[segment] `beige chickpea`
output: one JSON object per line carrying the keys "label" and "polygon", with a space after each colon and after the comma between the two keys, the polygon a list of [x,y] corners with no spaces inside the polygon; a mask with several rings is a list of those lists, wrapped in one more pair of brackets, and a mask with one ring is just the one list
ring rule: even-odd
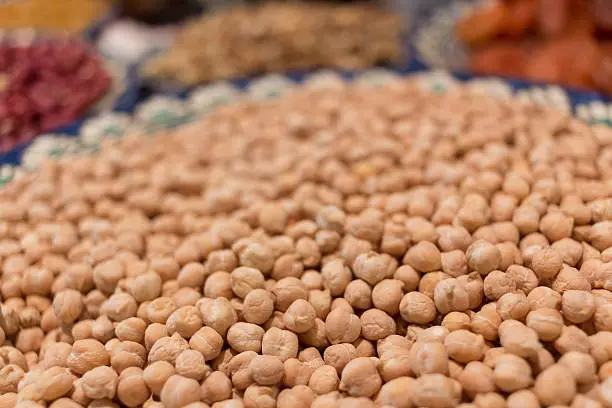
{"label": "beige chickpea", "polygon": [[183,306],[174,311],[168,318],[166,322],[166,326],[170,335],[177,333],[185,338],[189,338],[202,327],[203,323],[198,310],[195,306]]}
{"label": "beige chickpea", "polygon": [[509,395],[507,399],[507,404],[508,408],[540,408],[541,406],[536,395],[533,391],[529,390],[519,390]]}
{"label": "beige chickpea", "polygon": [[125,370],[120,374],[117,386],[117,399],[123,404],[128,407],[135,407],[140,406],[150,397],[150,392],[144,379],[144,374],[142,369],[134,367],[132,367]]}
{"label": "beige chickpea", "polygon": [[472,331],[477,334],[481,334],[486,340],[493,340],[497,339],[498,333],[498,328],[502,321],[501,317],[500,317],[495,303],[490,303],[483,306],[480,311],[472,315],[471,328]]}
{"label": "beige chickpea", "polygon": [[63,324],[68,325],[76,321],[83,309],[83,302],[82,295],[79,291],[72,289],[66,289],[55,295],[53,302],[53,306],[56,316]]}
{"label": "beige chickpea", "polygon": [[437,314],[436,306],[433,300],[427,296],[419,292],[409,292],[403,296],[399,306],[400,313],[403,319],[411,323],[416,323],[421,324],[428,323],[434,320]]}
{"label": "beige chickpea", "polygon": [[551,288],[561,294],[567,290],[576,290],[591,291],[591,284],[584,275],[580,273],[577,269],[564,264],[552,284]]}
{"label": "beige chickpea", "polygon": [[363,310],[370,308],[372,305],[372,289],[368,283],[361,279],[357,279],[350,282],[347,286],[344,293],[344,297],[353,308]]}
{"label": "beige chickpea", "polygon": [[40,376],[37,382],[38,386],[39,386],[41,399],[45,401],[52,401],[62,397],[68,394],[72,388],[73,379],[68,369],[61,367],[53,367],[44,371]]}
{"label": "beige chickpea", "polygon": [[259,324],[265,323],[271,316],[274,310],[274,301],[270,294],[263,289],[255,289],[247,294],[245,298],[244,298],[242,314],[244,318],[248,323]]}
{"label": "beige chickpea", "polygon": [[286,361],[288,359],[297,357],[298,351],[298,338],[296,334],[290,331],[272,327],[266,331],[262,339],[262,354],[267,355],[275,356],[279,357],[282,361]]}
{"label": "beige chickpea", "polygon": [[138,343],[142,343],[144,339],[144,335],[147,325],[142,319],[135,317],[120,321],[115,328],[115,333],[118,339],[122,341],[132,341]]}
{"label": "beige chickpea", "polygon": [[455,407],[459,404],[461,397],[461,387],[458,382],[440,374],[425,374],[417,379],[414,387],[412,390],[412,400],[415,406],[427,406],[439,408],[448,408]]}
{"label": "beige chickpea", "polygon": [[496,385],[502,390],[509,393],[528,388],[533,383],[532,370],[528,363],[523,359],[512,354],[503,354],[496,359],[494,371],[494,380]]}
{"label": "beige chickpea", "polygon": [[347,286],[352,281],[352,271],[346,266],[342,260],[334,260],[329,262],[322,267],[321,272],[323,279],[324,287],[329,290],[332,296],[339,296],[343,294]]}
{"label": "beige chickpea", "polygon": [[232,396],[232,384],[230,379],[225,374],[220,371],[214,371],[201,383],[201,399],[206,403],[210,404],[228,399]]}
{"label": "beige chickpea", "polygon": [[55,366],[64,367],[68,367],[68,358],[72,350],[72,346],[70,344],[63,342],[57,342],[50,345],[46,350],[44,354],[44,367],[48,369]]}
{"label": "beige chickpea", "polygon": [[331,310],[332,298],[330,292],[327,290],[315,290],[310,290],[308,297],[308,301],[313,307],[315,309],[316,315],[319,319],[325,319]]}
{"label": "beige chickpea", "polygon": [[594,313],[593,317],[593,321],[596,329],[600,331],[609,331],[612,326],[612,304],[602,304],[597,306]]}
{"label": "beige chickpea", "polygon": [[156,323],[166,324],[168,317],[178,308],[172,299],[168,297],[160,297],[153,300],[149,304],[147,308],[147,316],[151,322]]}
{"label": "beige chickpea", "polygon": [[68,367],[74,372],[78,374],[83,374],[97,367],[107,365],[110,363],[110,357],[104,345],[98,341],[90,339],[74,341],[70,355],[67,358]]}
{"label": "beige chickpea", "polygon": [[429,272],[441,269],[441,255],[440,251],[436,245],[427,241],[421,241],[409,249],[403,259],[403,263],[410,266],[420,272]]}
{"label": "beige chickpea", "polygon": [[133,297],[127,293],[120,292],[122,293],[116,293],[110,296],[101,306],[100,313],[108,316],[112,321],[121,321],[131,317],[135,317],[137,312],[138,306]]}
{"label": "beige chickpea", "polygon": [[438,311],[442,314],[446,314],[455,311],[464,311],[469,309],[470,303],[470,297],[467,285],[461,280],[454,278],[441,280],[435,287],[434,292],[434,302]]}
{"label": "beige chickpea", "polygon": [[277,280],[288,277],[294,277],[299,278],[303,276],[304,270],[304,265],[301,260],[299,255],[294,253],[289,253],[281,256],[275,261],[272,271],[270,275],[271,278]]}
{"label": "beige chickpea", "polygon": [[507,293],[500,297],[497,302],[497,310],[502,320],[524,320],[530,309],[526,295],[521,291],[516,291]]}
{"label": "beige chickpea", "polygon": [[101,342],[106,342],[115,337],[115,327],[111,320],[105,315],[99,317],[93,322],[91,330],[91,334],[93,338]]}
{"label": "beige chickpea", "polygon": [[386,338],[386,337],[395,333],[396,329],[396,324],[392,317],[391,317],[383,311],[378,309],[369,309],[362,314],[360,318],[361,326],[361,333],[364,338],[368,340],[374,341]]}
{"label": "beige chickpea", "polygon": [[303,299],[297,299],[289,306],[284,314],[283,321],[286,328],[296,333],[304,333],[311,329],[315,325],[316,311],[309,302]]}
{"label": "beige chickpea", "polygon": [[439,342],[429,342],[417,341],[410,350],[409,357],[410,362],[409,365],[413,373],[418,376],[435,373],[445,374],[448,372],[449,362],[445,346]]}
{"label": "beige chickpea", "polygon": [[145,347],[138,343],[128,341],[120,342],[109,351],[111,355],[111,367],[120,374],[125,369],[129,367],[137,367],[142,368],[144,367],[147,355]]}
{"label": "beige chickpea", "polygon": [[467,250],[466,253],[468,267],[470,271],[475,271],[484,276],[494,270],[498,269],[501,262],[501,253],[498,248],[494,245],[482,240],[477,240],[470,245]]}
{"label": "beige chickpea", "polygon": [[464,252],[460,250],[452,250],[454,251],[444,252],[441,255],[441,267],[442,271],[451,276],[456,277],[461,276],[467,274],[468,270],[467,260],[466,256]]}
{"label": "beige chickpea", "polygon": [[187,378],[191,378],[197,381],[201,381],[206,375],[210,373],[210,368],[206,365],[205,360],[202,354],[195,350],[184,350],[177,357],[175,364],[175,369],[177,374]]}
{"label": "beige chickpea", "polygon": [[309,381],[308,386],[318,395],[320,395],[335,391],[338,389],[339,384],[340,380],[337,372],[335,368],[329,365],[325,365],[316,369],[312,374]]}
{"label": "beige chickpea", "polygon": [[319,271],[313,270],[307,270],[301,275],[301,280],[308,290],[321,290],[323,287],[323,277]]}
{"label": "beige chickpea", "polygon": [[220,354],[223,344],[223,338],[213,329],[209,327],[202,327],[189,339],[189,346],[194,350],[200,352],[206,361],[212,360]]}
{"label": "beige chickpea", "polygon": [[150,390],[151,390],[152,394],[159,396],[165,383],[175,372],[174,366],[169,361],[158,361],[150,364],[143,370],[143,379]]}
{"label": "beige chickpea", "polygon": [[329,365],[335,368],[339,375],[348,362],[357,357],[357,352],[355,346],[349,343],[341,343],[332,345],[326,348],[324,354],[324,358],[325,364]]}
{"label": "beige chickpea", "polygon": [[231,283],[233,292],[241,298],[245,298],[249,292],[255,289],[262,289],[264,286],[265,279],[262,273],[256,269],[248,267],[241,267],[234,269],[231,273]]}
{"label": "beige chickpea", "polygon": [[88,319],[88,320],[79,321],[73,325],[71,330],[71,334],[74,340],[81,340],[86,339],[92,337],[93,321]]}
{"label": "beige chickpea", "polygon": [[230,327],[227,333],[227,342],[233,349],[239,352],[250,351],[254,351],[258,353],[261,351],[263,337],[265,333],[264,329],[256,325],[242,322],[238,322]]}
{"label": "beige chickpea", "polygon": [[298,278],[288,277],[277,281],[272,290],[272,292],[276,299],[275,302],[276,309],[284,313],[290,305],[297,299],[302,299],[306,300],[308,297],[308,292],[303,284]]}
{"label": "beige chickpea", "polygon": [[558,310],[561,310],[562,295],[548,287],[544,286],[538,286],[529,293],[527,297],[531,310],[536,310],[540,308],[550,308]]}
{"label": "beige chickpea", "polygon": [[516,320],[506,320],[501,323],[498,329],[500,344],[506,351],[521,357],[529,358],[534,356],[542,347],[536,332],[522,323]]}
{"label": "beige chickpea", "polygon": [[574,351],[571,351],[561,356],[557,363],[569,370],[578,384],[589,384],[596,380],[597,374],[596,362],[592,356],[588,354]]}
{"label": "beige chickpea", "polygon": [[204,295],[209,298],[213,299],[222,297],[224,298],[231,299],[233,296],[232,284],[231,279],[231,275],[229,272],[221,271],[216,271],[209,276],[206,280],[204,286]]}
{"label": "beige chickpea", "polygon": [[118,381],[118,374],[110,367],[101,366],[85,373],[82,378],[82,385],[85,396],[92,399],[102,399],[106,398],[110,399],[114,398]]}
{"label": "beige chickpea", "polygon": [[154,345],[156,341],[163,337],[167,337],[168,335],[167,329],[165,325],[158,323],[152,323],[146,328],[144,338],[144,344],[147,350],[150,350],[153,345]]}
{"label": "beige chickpea", "polygon": [[188,342],[177,333],[176,333],[170,337],[163,337],[159,339],[154,343],[149,352],[148,357],[148,362],[163,361],[167,361],[173,364],[175,363],[176,359],[181,352],[189,347]]}
{"label": "beige chickpea", "polygon": [[420,275],[415,269],[408,265],[402,265],[397,268],[393,275],[393,279],[401,281],[403,284],[403,291],[407,293],[408,292],[415,291],[418,287],[420,279]]}
{"label": "beige chickpea", "polygon": [[448,356],[459,363],[468,363],[472,361],[480,361],[484,355],[485,349],[484,336],[475,334],[467,330],[458,330],[450,333],[445,338],[444,343]]}
{"label": "beige chickpea", "polygon": [[163,387],[160,396],[161,401],[166,408],[181,408],[191,403],[199,401],[200,397],[200,386],[196,380],[178,375],[172,375],[166,382]]}
{"label": "beige chickpea", "polygon": [[555,349],[560,353],[564,354],[570,351],[576,351],[588,353],[590,346],[588,341],[589,337],[583,330],[576,326],[564,326],[560,335],[553,344]]}
{"label": "beige chickpea", "polygon": [[25,373],[23,369],[19,366],[15,364],[8,364],[0,368],[0,394],[9,393],[18,391],[18,386],[24,377]]}
{"label": "beige chickpea", "polygon": [[576,394],[576,385],[575,380],[570,372],[560,364],[556,364],[548,368],[538,375],[535,382],[534,390],[538,397],[541,403],[547,406],[558,404],[559,405],[566,405],[570,403]]}
{"label": "beige chickpea", "polygon": [[300,408],[305,408],[310,407],[315,397],[314,392],[304,385],[298,385],[289,389],[285,389],[281,391],[278,395],[277,400],[277,408],[289,408],[293,407]]}
{"label": "beige chickpea", "polygon": [[443,272],[439,272],[431,272],[426,274],[420,279],[418,289],[419,292],[429,297],[433,300],[434,296],[434,290],[436,285],[441,281],[445,279],[449,279],[452,277]]}
{"label": "beige chickpea", "polygon": [[284,371],[283,362],[279,357],[268,355],[260,355],[262,356],[257,356],[250,361],[249,366],[252,378],[257,384],[265,386],[272,386],[280,383],[283,377]]}
{"label": "beige chickpea", "polygon": [[275,387],[261,386],[254,384],[248,387],[245,391],[243,397],[244,408],[256,408],[260,407],[265,408],[274,408],[276,405],[276,401],[278,393],[278,389]]}
{"label": "beige chickpea", "polygon": [[514,292],[517,288],[515,279],[507,273],[496,270],[489,273],[484,280],[484,293],[486,297],[492,300],[497,300],[506,293]]}
{"label": "beige chickpea", "polygon": [[396,315],[399,311],[399,305],[403,296],[403,288],[404,284],[401,280],[385,279],[374,286],[372,293],[372,301],[375,307],[391,315]]}
{"label": "beige chickpea", "polygon": [[380,389],[383,384],[377,369],[377,362],[371,358],[365,357],[359,357],[350,361],[343,369],[339,389],[348,393],[349,395],[357,397],[373,397]]}
{"label": "beige chickpea", "polygon": [[570,238],[574,224],[574,219],[560,211],[550,211],[541,218],[539,227],[543,234],[551,241],[557,241],[566,238]]}
{"label": "beige chickpea", "polygon": [[506,274],[514,280],[516,285],[516,289],[523,292],[527,295],[537,287],[539,283],[539,280],[535,273],[530,269],[519,265],[511,265],[506,269]]}
{"label": "beige chickpea", "polygon": [[[162,279],[159,274],[152,272],[146,272],[146,273],[136,276],[128,280],[127,285],[127,289],[137,302],[152,301],[158,297],[161,293],[162,285]],[[184,267],[187,268],[188,265]]]}
{"label": "beige chickpea", "polygon": [[471,397],[472,397],[478,394],[482,394],[495,391],[496,387],[494,380],[493,370],[490,367],[483,363],[478,361],[472,361],[465,365],[464,369],[462,370],[457,379],[461,385],[464,392]]}
{"label": "beige chickpea", "polygon": [[202,264],[195,262],[184,264],[179,273],[177,277],[177,281],[180,287],[189,287],[198,289],[202,287],[205,281],[206,276],[207,272],[205,268]]}
{"label": "beige chickpea", "polygon": [[345,343],[352,342],[358,338],[361,332],[361,325],[359,317],[342,309],[335,309],[330,312],[327,317],[325,323],[325,327],[328,340],[332,344]]}
{"label": "beige chickpea", "polygon": [[560,336],[564,324],[562,315],[557,310],[549,308],[541,308],[531,311],[527,316],[526,321],[526,325],[537,333],[538,337],[543,341],[553,341]]}
{"label": "beige chickpea", "polygon": [[202,318],[203,324],[216,330],[220,335],[224,336],[229,328],[235,323],[237,322],[238,318],[236,312],[228,300],[224,298],[217,298],[200,304],[199,307],[200,314]]}
{"label": "beige chickpea", "polygon": [[398,266],[397,261],[388,254],[379,254],[373,251],[372,251],[358,255],[353,264],[352,270],[356,277],[366,282],[370,285],[374,285],[381,281],[392,277]]}
{"label": "beige chickpea", "polygon": [[450,332],[458,330],[470,330],[471,326],[471,321],[470,317],[467,313],[459,312],[451,312],[444,317],[441,323],[441,325],[450,331]]}
{"label": "beige chickpea", "polygon": [[570,322],[576,324],[582,323],[590,319],[593,315],[595,311],[595,301],[593,296],[590,292],[578,290],[566,290],[562,296],[562,310],[564,318]]}

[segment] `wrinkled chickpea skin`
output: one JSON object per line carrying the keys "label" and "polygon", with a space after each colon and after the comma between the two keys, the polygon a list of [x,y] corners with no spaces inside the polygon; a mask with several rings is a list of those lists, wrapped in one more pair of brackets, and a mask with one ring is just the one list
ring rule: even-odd
{"label": "wrinkled chickpea skin", "polygon": [[[0,191],[0,395],[0,406],[97,407],[307,407],[391,407],[468,408],[595,407],[612,405],[612,205],[611,129],[587,125],[543,108],[534,109],[462,91],[441,95],[431,95],[399,80],[391,87],[296,92],[281,101],[233,105],[206,116],[202,124],[172,131],[144,143],[137,135],[106,144],[98,155],[46,164],[39,173],[25,176]],[[42,203],[55,211],[41,218]]]}

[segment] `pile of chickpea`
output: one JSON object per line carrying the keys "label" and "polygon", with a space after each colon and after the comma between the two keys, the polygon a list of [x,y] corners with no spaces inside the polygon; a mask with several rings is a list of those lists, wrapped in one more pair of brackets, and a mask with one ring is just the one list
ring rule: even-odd
{"label": "pile of chickpea", "polygon": [[138,135],[108,142],[98,154],[47,162],[38,173],[26,175],[0,191],[0,325],[0,408],[111,408],[115,407],[188,408],[371,408],[611,408],[612,400],[612,128],[588,125],[560,112],[456,89],[440,96],[421,89],[410,80],[397,80],[379,88],[327,79],[275,101],[245,101],[221,108],[198,123],[146,139]]}

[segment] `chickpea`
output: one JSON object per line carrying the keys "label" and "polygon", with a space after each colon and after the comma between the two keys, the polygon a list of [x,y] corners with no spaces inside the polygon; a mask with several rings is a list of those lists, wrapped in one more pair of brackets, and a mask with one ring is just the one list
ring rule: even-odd
{"label": "chickpea", "polygon": [[578,384],[587,384],[591,383],[595,380],[597,375],[596,368],[596,362],[591,355],[584,353],[571,351],[561,356],[557,363],[569,370]]}
{"label": "chickpea", "polygon": [[349,395],[357,397],[372,397],[379,391],[382,385],[382,381],[377,369],[377,362],[371,358],[365,357],[359,357],[352,360],[346,365],[342,371],[341,380],[339,387],[340,391],[346,391]]}
{"label": "chickpea", "polygon": [[444,345],[449,357],[460,363],[468,363],[472,361],[480,361],[484,355],[485,345],[483,336],[475,334],[467,330],[459,330],[451,332],[447,335],[444,341]]}
{"label": "chickpea", "polygon": [[138,343],[142,343],[144,339],[144,336],[147,325],[146,322],[141,319],[136,317],[132,317],[122,321],[118,323],[115,329],[115,333],[118,339],[122,341],[130,341]]}
{"label": "chickpea", "polygon": [[394,274],[393,279],[403,282],[403,290],[405,293],[415,291],[418,287],[420,278],[420,274],[409,265],[402,265],[397,268]]}
{"label": "chickpea", "polygon": [[284,371],[283,362],[279,357],[267,355],[260,356],[257,356],[250,361],[249,366],[253,379],[257,384],[265,386],[272,386],[280,383],[283,377]]}
{"label": "chickpea", "polygon": [[203,401],[210,404],[229,399],[232,394],[232,384],[230,379],[225,374],[220,371],[214,371],[202,382],[201,389],[201,397]]}
{"label": "chickpea", "polygon": [[425,324],[434,320],[437,314],[436,306],[433,300],[427,296],[419,292],[410,292],[404,295],[400,303],[399,308],[400,313],[403,319],[411,323]]}
{"label": "chickpea", "polygon": [[501,346],[507,351],[518,356],[527,358],[535,355],[540,350],[542,346],[535,331],[517,320],[506,320],[499,325],[499,337]]}
{"label": "chickpea", "polygon": [[373,251],[372,251],[358,255],[353,264],[353,271],[356,277],[366,282],[370,285],[375,285],[379,282],[385,279],[391,278],[395,272],[398,266],[397,261],[388,254],[379,254]]}
{"label": "chickpea", "polygon": [[238,316],[228,300],[223,298],[219,298],[206,302],[202,303],[199,307],[200,314],[203,324],[216,330],[220,335],[224,336],[232,325],[237,322]]}
{"label": "chickpea", "polygon": [[466,364],[466,365],[459,375],[457,379],[462,387],[463,391],[468,395],[472,397],[478,394],[483,394],[495,391],[496,387],[493,370],[485,364],[478,361],[473,361]]}
{"label": "chickpea", "polygon": [[466,254],[469,271],[475,271],[484,276],[494,270],[498,269],[501,261],[501,253],[496,246],[482,240],[476,240],[467,249]]}
{"label": "chickpea", "polygon": [[205,360],[201,353],[195,350],[183,350],[177,358],[175,364],[175,369],[177,374],[187,378],[192,378],[200,382],[210,371],[210,368],[205,364]]}
{"label": "chickpea", "polygon": [[470,303],[470,296],[467,285],[462,281],[455,278],[441,280],[435,287],[434,292],[434,301],[438,311],[442,314],[447,314],[454,311],[464,311],[469,309]]}
{"label": "chickpea", "polygon": [[507,400],[507,404],[508,408],[540,408],[540,404],[536,395],[533,391],[529,390],[521,390],[513,393],[508,396]]}
{"label": "chickpea", "polygon": [[527,326],[535,331],[540,339],[543,341],[553,341],[560,336],[564,325],[562,315],[557,310],[548,308],[541,308],[532,311],[527,315],[526,322]]}
{"label": "chickpea", "polygon": [[362,280],[358,279],[359,280],[354,280],[348,284],[346,288],[344,293],[344,297],[353,308],[364,310],[369,309],[372,305],[372,289],[368,283]]}
{"label": "chickpea", "polygon": [[309,302],[303,299],[296,299],[289,307],[286,311],[283,318],[283,322],[286,328],[296,333],[304,333],[311,329],[315,325],[316,311]]}
{"label": "chickpea", "polygon": [[494,373],[494,380],[496,385],[502,390],[509,393],[528,388],[533,383],[532,370],[528,363],[523,359],[512,354],[503,354],[496,359]]}
{"label": "chickpea", "polygon": [[576,394],[576,385],[575,380],[570,372],[560,364],[556,364],[548,368],[538,375],[535,382],[534,390],[538,397],[541,403],[548,406],[557,404],[562,405],[566,405],[570,403]]}
{"label": "chickpea", "polygon": [[324,282],[324,287],[329,290],[332,296],[339,296],[343,294],[346,288],[352,279],[352,273],[348,267],[344,265],[344,262],[340,260],[335,260],[328,263],[323,266],[321,272]]}
{"label": "chickpea", "polygon": [[161,391],[160,398],[165,407],[170,408],[178,408],[183,407],[191,403],[197,402],[200,398],[200,386],[196,380],[178,375],[172,375],[166,382]]}
{"label": "chickpea", "polygon": [[117,386],[117,397],[122,404],[129,407],[136,407],[141,405],[150,397],[150,392],[144,379],[144,374],[142,369],[134,367],[132,367],[125,370],[120,374]]}
{"label": "chickpea", "polygon": [[504,294],[497,302],[497,310],[502,320],[524,320],[530,309],[526,295],[521,291],[516,291],[514,292]]}
{"label": "chickpea", "polygon": [[417,406],[429,406],[439,408],[449,408],[458,406],[461,398],[461,387],[459,383],[441,374],[426,374],[417,378],[415,386],[412,390],[412,401]]}
{"label": "chickpea", "polygon": [[326,290],[310,290],[308,297],[308,302],[312,305],[315,310],[317,318],[324,320],[327,316],[331,310],[332,298],[330,292]]}
{"label": "chickpea", "polygon": [[410,350],[409,357],[410,361],[409,365],[412,372],[418,376],[435,373],[444,374],[448,372],[449,363],[448,356],[446,349],[442,343],[438,342],[427,342],[417,341]]}
{"label": "chickpea", "polygon": [[553,344],[555,349],[562,354],[571,351],[576,351],[588,353],[589,349],[588,335],[581,329],[575,326],[564,326],[560,335]]}
{"label": "chickpea", "polygon": [[67,358],[68,367],[74,372],[78,374],[84,374],[92,370],[97,367],[108,365],[110,362],[109,354],[103,344],[98,341],[91,339],[85,339],[74,342],[70,355]]}
{"label": "chickpea", "polygon": [[164,385],[171,376],[175,374],[174,366],[170,362],[164,361],[158,361],[152,363],[145,368],[143,372],[143,380],[154,395],[159,396]]}
{"label": "chickpea", "polygon": [[365,339],[374,341],[383,339],[395,333],[396,329],[395,320],[387,314],[381,310],[375,309],[371,309],[364,312],[360,317],[361,325],[361,331],[362,335]]}
{"label": "chickpea", "polygon": [[105,399],[103,398],[113,399],[115,395],[118,382],[118,375],[112,368],[104,366],[97,367],[85,373],[82,378],[82,385],[85,396],[92,399]]}
{"label": "chickpea", "polygon": [[165,323],[169,334],[177,333],[185,338],[189,338],[194,334],[202,327],[203,323],[198,310],[195,306],[184,306],[179,308],[170,315]]}
{"label": "chickpea", "polygon": [[568,320],[569,322],[577,324],[582,323],[590,319],[593,315],[595,311],[595,300],[590,292],[578,290],[567,290],[562,295],[562,310],[564,318]]}
{"label": "chickpea", "polygon": [[348,343],[352,342],[358,338],[361,332],[361,324],[359,318],[355,315],[348,312],[342,309],[335,309],[330,312],[327,317],[325,323],[325,328],[328,340],[331,344]]}
{"label": "chickpea", "polygon": [[286,361],[288,359],[297,357],[298,349],[298,339],[295,333],[293,332],[272,327],[264,335],[262,339],[262,353],[265,355],[270,355],[279,357],[282,361]]}
{"label": "chickpea", "polygon": [[258,353],[261,351],[262,341],[265,331],[260,327],[256,325],[248,323],[238,322],[230,327],[227,333],[227,342],[233,349],[239,352],[250,351],[254,351]]}
{"label": "chickpea", "polygon": [[295,300],[300,299],[306,300],[308,297],[308,293],[304,285],[298,278],[288,277],[277,281],[272,290],[272,292],[276,298],[275,303],[276,309],[284,313]]}
{"label": "chickpea", "polygon": [[441,325],[450,331],[450,332],[458,330],[471,330],[471,320],[469,315],[465,313],[461,312],[451,312],[442,319]]}

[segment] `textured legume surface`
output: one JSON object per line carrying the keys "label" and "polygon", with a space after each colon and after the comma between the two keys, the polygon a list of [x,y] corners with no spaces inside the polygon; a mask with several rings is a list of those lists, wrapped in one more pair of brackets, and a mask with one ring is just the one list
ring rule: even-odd
{"label": "textured legume surface", "polygon": [[0,342],[0,407],[253,407],[518,408],[545,407],[598,408],[612,405],[612,129],[588,126],[561,113],[457,90],[439,96],[422,91],[408,81],[397,81],[384,88],[337,84],[333,89],[298,91],[278,101],[244,102],[218,110],[199,123],[147,139],[136,136],[108,143],[98,155],[47,163],[38,174],[18,179],[0,192],[1,327]]}

